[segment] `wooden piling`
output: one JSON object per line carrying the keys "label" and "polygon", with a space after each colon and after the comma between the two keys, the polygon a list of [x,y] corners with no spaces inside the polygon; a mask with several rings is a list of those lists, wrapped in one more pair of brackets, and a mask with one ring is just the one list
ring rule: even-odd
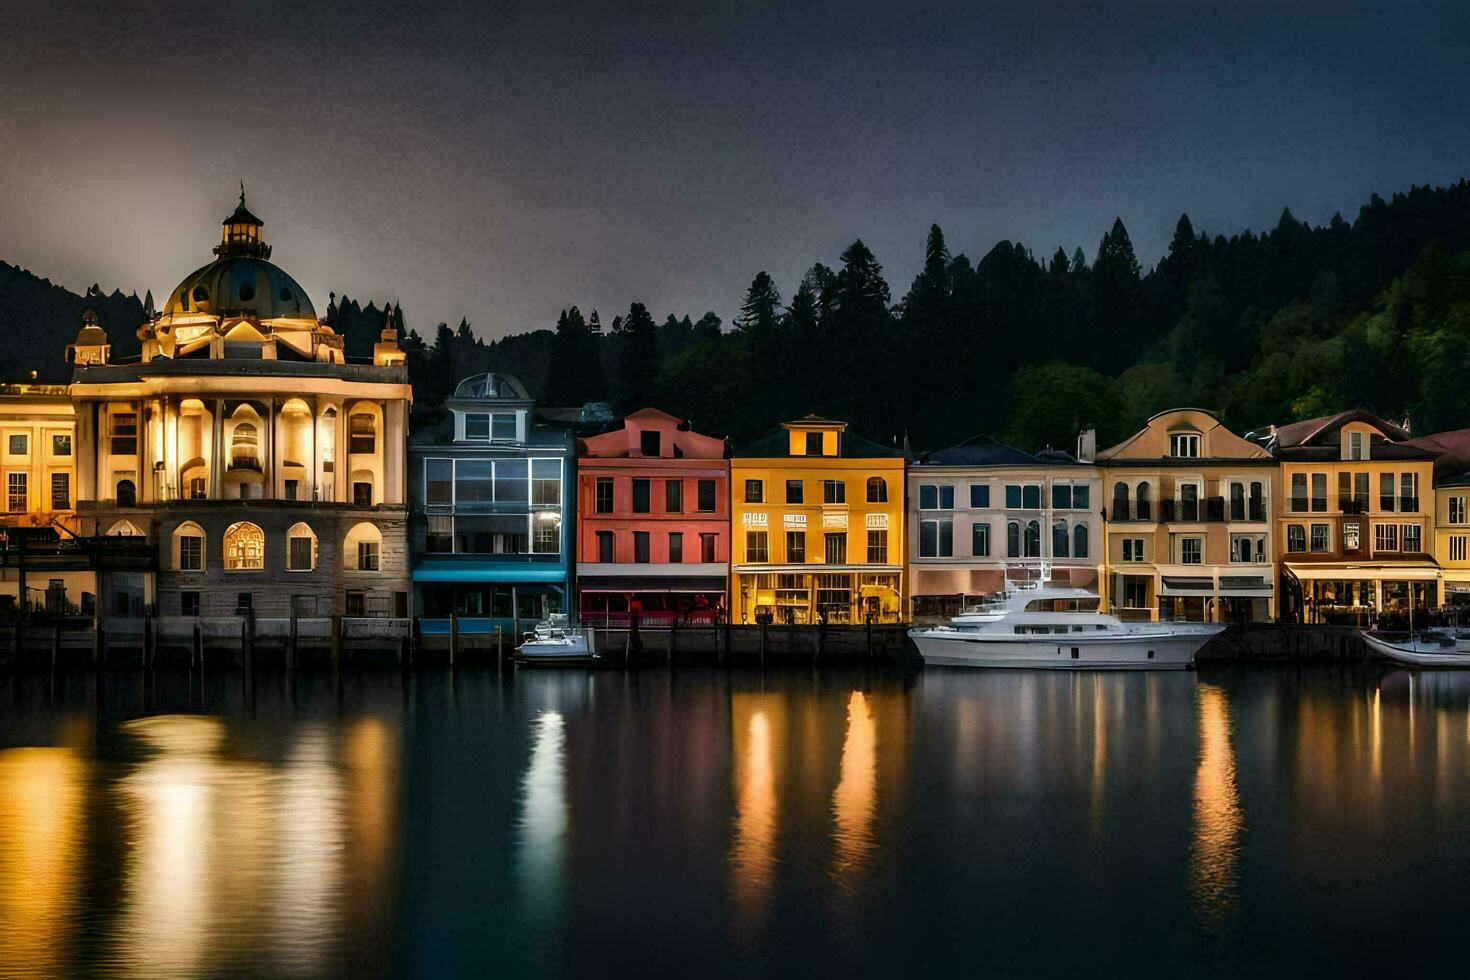
{"label": "wooden piling", "polygon": [[456,661],[458,642],[458,616],[456,612],[451,612],[450,619],[449,648],[448,655],[449,665],[453,667]]}

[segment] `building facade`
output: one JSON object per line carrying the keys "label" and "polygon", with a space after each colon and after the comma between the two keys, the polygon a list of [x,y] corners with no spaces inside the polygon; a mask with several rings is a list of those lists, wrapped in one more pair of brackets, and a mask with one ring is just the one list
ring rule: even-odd
{"label": "building facade", "polygon": [[677,622],[718,622],[726,616],[730,541],[729,465],[723,440],[693,432],[685,421],[649,407],[626,417],[621,428],[577,441],[577,584],[580,618],[585,623],[622,624],[636,611],[643,625],[656,626]]}
{"label": "building facade", "polygon": [[157,554],[157,572],[99,572],[98,595],[107,615],[138,614],[151,606],[164,615],[229,615],[245,610],[260,616],[409,616],[406,532],[406,427],[411,394],[402,353],[389,330],[370,364],[346,364],[341,337],[318,320],[310,300],[293,278],[271,263],[261,221],[246,209],[242,192],[240,205],[225,221],[216,259],[188,276],[171,293],[160,315],[139,328],[141,360],[116,364],[102,330],[88,324],[66,352],[74,368],[71,392],[76,414],[76,505],[78,518],[90,533],[146,541]]}
{"label": "building facade", "polygon": [[413,579],[421,615],[435,620],[455,616],[480,620],[479,627],[518,631],[520,623],[533,623],[570,609],[570,529],[574,527],[574,498],[569,492],[573,447],[568,432],[535,424],[532,400],[518,378],[493,372],[463,380],[446,403],[446,421],[411,437],[409,474],[413,511]]}
{"label": "building facade", "polygon": [[904,455],[848,432],[844,422],[809,416],[783,426],[731,455],[730,474],[732,532],[731,583],[732,620],[737,623],[775,622],[780,624],[898,622],[907,616],[904,585]]}
{"label": "building facade", "polygon": [[1108,607],[1122,618],[1228,622],[1267,621],[1277,616],[1271,507],[1278,491],[1277,463],[1267,450],[1227,430],[1211,411],[1185,408],[1163,412],[1149,419],[1145,427],[1124,442],[1096,453],[1106,494],[1106,536],[1101,582]]}
{"label": "building facade", "polygon": [[1434,525],[1432,555],[1439,568],[1440,606],[1461,614],[1470,607],[1470,508],[1470,438],[1470,429],[1459,429],[1409,439],[1406,444],[1434,454]]}
{"label": "building facade", "polygon": [[1438,606],[1439,569],[1432,555],[1434,523],[1432,487],[1435,452],[1409,442],[1408,432],[1365,411],[1352,411],[1271,428],[1264,437],[1280,462],[1283,496],[1277,514],[1277,554],[1282,570],[1283,617],[1298,622],[1366,625],[1369,621],[1408,616],[1411,606],[1421,613]]}
{"label": "building facade", "polygon": [[1000,591],[1008,578],[1014,581],[1037,579],[1045,569],[1054,583],[1096,590],[1103,541],[1101,479],[1097,465],[1054,451],[1033,455],[985,439],[927,454],[907,469],[907,503],[908,579],[914,621],[944,620],[980,597]]}

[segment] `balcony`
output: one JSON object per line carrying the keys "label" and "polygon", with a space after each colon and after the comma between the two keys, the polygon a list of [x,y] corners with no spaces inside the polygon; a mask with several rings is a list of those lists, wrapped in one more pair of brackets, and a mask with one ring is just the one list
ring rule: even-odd
{"label": "balcony", "polygon": [[1242,500],[1231,500],[1228,510],[1227,519],[1234,522],[1262,522],[1266,520],[1266,512],[1264,500],[1259,497],[1248,501]]}
{"label": "balcony", "polygon": [[1172,522],[1197,523],[1202,522],[1223,522],[1226,518],[1226,500],[1222,497],[1216,496],[1197,500],[1167,499],[1161,501],[1161,520],[1167,523]]}
{"label": "balcony", "polygon": [[1420,509],[1420,499],[1416,496],[1400,496],[1398,510],[1401,513],[1417,513]]}
{"label": "balcony", "polygon": [[1350,496],[1338,495],[1338,509],[1344,514],[1366,514],[1369,510],[1367,497],[1359,496]]}

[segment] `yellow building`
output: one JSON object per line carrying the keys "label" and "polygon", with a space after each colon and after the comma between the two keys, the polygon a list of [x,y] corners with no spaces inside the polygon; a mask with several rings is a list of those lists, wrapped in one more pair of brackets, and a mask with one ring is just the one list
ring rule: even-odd
{"label": "yellow building", "polygon": [[[5,538],[3,568],[0,572],[0,608],[16,608],[23,588],[29,608],[64,612],[81,610],[95,590],[95,577],[78,553],[69,560],[57,548],[76,531],[76,423],[73,405],[65,385],[14,384],[0,386],[0,468],[3,472],[4,506],[0,519]],[[95,318],[89,313],[88,327],[95,329]]]}
{"label": "yellow building", "polygon": [[777,624],[899,622],[904,611],[904,460],[901,452],[850,434],[845,423],[809,415],[782,427],[732,454],[730,476],[732,533],[731,554],[731,616],[733,623],[773,622]]}
{"label": "yellow building", "polygon": [[1408,618],[1410,608],[1421,614],[1438,607],[1439,569],[1431,553],[1434,516],[1430,497],[1436,453],[1412,443],[1406,430],[1364,411],[1351,411],[1271,428],[1265,436],[1280,462],[1283,493],[1276,514],[1276,547],[1282,571],[1282,618],[1307,623],[1366,624],[1373,620]]}
{"label": "yellow building", "polygon": [[1110,610],[1124,619],[1229,622],[1267,622],[1277,615],[1270,516],[1276,493],[1277,464],[1265,449],[1231,432],[1208,410],[1185,408],[1158,413],[1128,440],[1095,454],[1107,498],[1102,585]]}
{"label": "yellow building", "polygon": [[1470,607],[1470,429],[1461,429],[1408,439],[1406,445],[1427,451],[1437,457],[1434,465],[1433,558],[1440,568],[1441,606],[1452,609]]}

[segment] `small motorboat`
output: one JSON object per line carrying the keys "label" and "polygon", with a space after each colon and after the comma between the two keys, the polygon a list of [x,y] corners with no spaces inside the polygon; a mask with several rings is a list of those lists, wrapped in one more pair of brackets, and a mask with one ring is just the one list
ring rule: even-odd
{"label": "small motorboat", "polygon": [[586,634],[569,626],[566,615],[554,614],[550,619],[536,625],[532,632],[526,634],[515,654],[514,661],[518,666],[585,666],[598,663],[600,659],[591,649]]}
{"label": "small motorboat", "polygon": [[1371,651],[1401,664],[1418,667],[1470,669],[1470,636],[1455,631],[1430,629],[1417,633],[1395,634],[1378,633],[1373,631],[1358,631]]}

